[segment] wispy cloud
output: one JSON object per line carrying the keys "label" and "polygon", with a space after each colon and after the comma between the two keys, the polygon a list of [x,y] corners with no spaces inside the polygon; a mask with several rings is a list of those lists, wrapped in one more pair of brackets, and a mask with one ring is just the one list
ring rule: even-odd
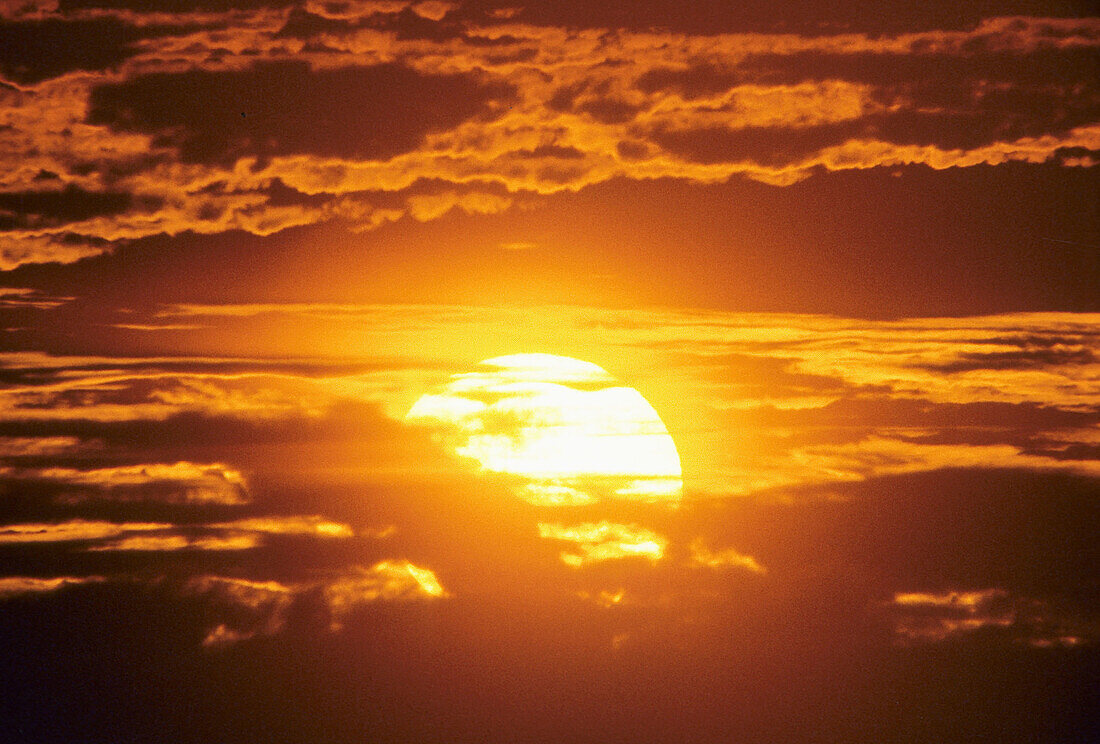
{"label": "wispy cloud", "polygon": [[[118,522],[76,519],[60,522],[17,523],[0,526],[0,544],[40,544],[86,542],[89,552],[134,551],[221,550],[247,550],[259,547],[267,536],[294,536],[327,540],[347,539],[356,535],[349,525],[315,516],[276,516],[248,518],[218,523]],[[363,533],[365,537],[380,539],[392,534],[390,529]]]}
{"label": "wispy cloud", "polygon": [[1047,602],[1015,595],[997,588],[979,590],[936,592],[899,592],[886,606],[894,620],[894,630],[902,643],[926,643],[939,642],[980,632],[996,631],[1009,634],[1017,640],[1037,647],[1072,646],[1094,642],[1097,637],[1096,625],[1059,612]]}
{"label": "wispy cloud", "polygon": [[574,525],[566,525],[554,523],[538,523],[539,537],[572,543],[574,547],[562,552],[561,559],[567,565],[575,568],[610,560],[639,557],[655,562],[663,557],[668,544],[668,539],[651,530],[634,525],[602,521],[598,523],[585,523]]}
{"label": "wispy cloud", "polygon": [[281,632],[286,626],[288,612],[295,603],[311,603],[319,596],[329,619],[329,630],[341,630],[357,609],[378,602],[404,602],[443,599],[449,596],[432,570],[418,566],[406,560],[383,560],[368,567],[351,566],[320,581],[287,584],[274,581],[258,581],[211,575],[193,578],[185,588],[186,593],[206,598],[228,611],[231,618],[212,626],[203,642],[204,646],[217,647],[261,635],[271,635]]}
{"label": "wispy cloud", "polygon": [[33,523],[11,524],[0,527],[0,543],[44,543],[99,540],[115,537],[132,532],[162,531],[172,528],[171,524],[141,522],[123,523],[83,520],[71,520],[66,522],[52,523]]}
{"label": "wispy cloud", "polygon": [[64,498],[69,501],[77,501],[89,498],[122,501],[144,501],[195,504],[205,503],[234,505],[247,503],[249,499],[244,475],[238,470],[219,463],[204,464],[182,461],[174,463],[155,463],[116,466],[86,470],[64,467],[20,468],[0,467],[0,478],[15,482],[43,482],[71,488]]}
{"label": "wispy cloud", "polygon": [[68,576],[46,577],[11,576],[7,577],[0,577],[0,599],[4,599],[26,595],[37,595],[55,592],[70,587],[101,583],[105,581],[105,577],[99,576]]}
{"label": "wispy cloud", "polygon": [[123,551],[166,552],[190,550],[199,551],[226,551],[249,550],[257,547],[260,543],[258,536],[249,534],[193,536],[178,534],[165,534],[161,535],[136,535],[94,545],[88,548],[89,552],[114,552]]}
{"label": "wispy cloud", "polygon": [[73,300],[73,297],[54,296],[40,290],[32,288],[22,288],[0,287],[0,310],[7,309],[30,308],[40,310],[51,310]]}
{"label": "wispy cloud", "polygon": [[357,607],[379,601],[410,601],[445,598],[449,596],[432,570],[417,566],[406,560],[383,560],[369,567],[353,567],[324,585],[323,592],[330,611],[332,628],[339,630]]}
{"label": "wispy cloud", "polygon": [[731,548],[714,551],[708,549],[705,539],[697,538],[690,543],[690,565],[694,567],[721,568],[738,568],[759,574],[766,574],[766,569],[756,559]]}

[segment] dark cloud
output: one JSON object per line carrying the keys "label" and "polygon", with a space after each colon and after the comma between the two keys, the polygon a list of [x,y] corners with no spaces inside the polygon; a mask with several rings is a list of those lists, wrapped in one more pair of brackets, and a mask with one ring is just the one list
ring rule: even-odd
{"label": "dark cloud", "polygon": [[1100,116],[1100,96],[1093,104],[1067,105],[1065,97],[1059,94],[1033,94],[1026,91],[991,93],[966,107],[937,111],[900,110],[886,114],[871,114],[848,121],[801,127],[777,127],[750,126],[739,128],[715,127],[680,130],[658,129],[648,134],[649,139],[670,151],[697,163],[720,163],[741,160],[779,167],[796,163],[825,148],[839,146],[852,139],[875,140],[902,145],[934,146],[944,149],[974,149],[1000,142],[1012,142],[1021,138],[1064,133],[1076,127],[1091,124]]}
{"label": "dark cloud", "polygon": [[1010,52],[977,47],[962,53],[934,52],[901,54],[893,53],[855,52],[843,54],[818,51],[797,52],[790,54],[761,53],[749,55],[731,69],[704,63],[681,69],[658,69],[638,78],[644,89],[674,89],[703,94],[717,92],[746,79],[772,84],[791,84],[828,79],[838,79],[867,84],[890,90],[917,92],[941,103],[959,100],[959,96],[1002,82],[1017,88],[1040,90],[1046,86],[1066,86],[1083,85],[1090,90],[1095,90],[1099,62],[1093,48],[1037,49],[1026,52]]}
{"label": "dark cloud", "polygon": [[284,25],[275,35],[276,38],[289,38],[308,39],[321,34],[345,34],[354,31],[356,26],[353,22],[338,18],[331,18],[311,13],[302,8],[294,8],[290,12]]}
{"label": "dark cloud", "polygon": [[781,164],[824,146],[840,144],[849,138],[874,138],[896,143],[969,149],[996,142],[1063,132],[1093,123],[1100,117],[1100,90],[1096,85],[1100,62],[1091,49],[1041,49],[1025,54],[976,50],[966,54],[834,54],[819,52],[751,55],[734,67],[719,67],[709,62],[682,68],[659,67],[644,73],[634,83],[643,92],[673,91],[688,99],[721,94],[742,84],[765,85],[811,84],[823,80],[840,80],[873,86],[868,114],[856,119],[809,128],[719,128],[655,133],[653,138],[670,149],[702,163],[742,158],[753,159],[758,150],[764,163]]}
{"label": "dark cloud", "polygon": [[868,130],[865,122],[846,122],[812,127],[770,127],[752,126],[736,129],[719,127],[685,130],[656,130],[648,134],[649,139],[668,151],[694,162],[706,164],[735,161],[751,161],[766,165],[783,166],[807,157],[824,148],[838,145]]}
{"label": "dark cloud", "polygon": [[577,149],[572,147],[565,147],[557,145],[543,145],[529,150],[522,150],[511,154],[515,156],[525,158],[554,158],[570,160],[580,159],[584,157],[584,153]]}
{"label": "dark cloud", "polygon": [[462,37],[463,29],[461,25],[442,19],[438,21],[424,17],[407,8],[395,13],[377,12],[354,21],[327,17],[314,14],[300,8],[296,8],[291,11],[285,24],[275,37],[307,39],[323,34],[334,35],[346,35],[361,29],[369,29],[386,32],[393,32],[398,40],[423,40],[439,42]]}
{"label": "dark cloud", "polygon": [[[1057,429],[1087,428],[1097,423],[1099,414],[1086,411],[1069,411],[1050,406],[996,402],[951,403],[914,399],[899,399],[866,391],[825,388],[807,391],[827,395],[832,392],[843,397],[821,408],[784,411],[769,407],[728,413],[729,423],[734,426],[795,427],[820,427],[819,432],[849,430],[843,435],[855,440],[867,432],[880,427],[908,427],[933,431],[958,431],[957,436],[976,444],[1003,442],[1023,445],[1042,433]],[[790,391],[782,389],[766,391],[778,396]],[[781,374],[776,381],[784,381]]]}
{"label": "dark cloud", "polygon": [[719,68],[709,62],[685,68],[656,67],[647,71],[638,77],[635,82],[636,87],[647,93],[654,93],[658,91],[675,91],[687,100],[724,92],[736,85],[752,79],[752,74],[739,68],[729,69]]}
{"label": "dark cloud", "polygon": [[[224,12],[247,10],[278,9],[297,4],[301,0],[158,0],[155,9],[160,12],[169,13],[188,13],[197,11]],[[64,12],[99,9],[119,10],[150,11],[150,5],[142,0],[58,0],[58,9]]]}
{"label": "dark cloud", "polygon": [[1012,15],[1087,17],[1094,12],[1089,3],[1078,0],[1047,2],[1040,0],[986,0],[970,3],[963,7],[946,2],[924,3],[914,6],[897,7],[870,0],[850,0],[825,4],[812,0],[754,1],[731,3],[720,0],[700,0],[692,4],[691,12],[663,0],[643,0],[629,4],[613,3],[592,3],[585,0],[563,0],[552,3],[530,3],[519,6],[509,0],[471,0],[462,4],[454,16],[482,21],[492,20],[494,10],[520,7],[509,19],[537,25],[641,30],[654,28],[696,34],[712,34],[743,31],[822,33],[845,31],[893,32],[932,29],[968,29],[987,17]]}
{"label": "dark cloud", "polygon": [[[0,635],[21,640],[0,649],[0,667],[21,680],[0,701],[0,711],[12,729],[38,742],[89,739],[96,741],[258,742],[281,740],[356,742],[367,732],[372,742],[634,741],[639,742],[752,740],[778,742],[874,741],[889,744],[967,739],[1088,741],[1092,719],[1092,685],[1100,658],[1087,648],[1058,651],[994,645],[977,638],[932,650],[891,648],[878,634],[853,634],[828,640],[806,631],[838,607],[821,603],[803,617],[783,618],[774,597],[751,597],[755,613],[765,613],[770,634],[731,605],[717,622],[676,621],[676,612],[610,612],[573,601],[512,597],[507,602],[458,597],[441,603],[373,603],[348,619],[344,632],[330,634],[321,596],[303,596],[284,610],[281,632],[211,651],[199,647],[212,622],[234,621],[263,631],[263,616],[216,604],[208,592],[181,596],[179,580],[153,585],[109,581],[6,602],[0,618]],[[672,620],[668,633],[655,637],[646,627],[664,618]],[[618,649],[608,641],[621,633]]]}
{"label": "dark cloud", "polygon": [[425,75],[395,64],[313,71],[303,62],[263,63],[245,71],[153,73],[123,83],[100,86],[92,90],[88,121],[122,130],[157,134],[160,144],[177,146],[187,161],[230,161],[246,155],[267,156],[302,153],[351,158],[386,158],[417,147],[425,134],[489,112],[492,105],[510,98],[511,87],[465,75]]}
{"label": "dark cloud", "polygon": [[[1100,573],[1100,550],[1091,536],[1100,528],[1096,480],[1066,475],[986,470],[947,470],[928,473],[877,478],[856,484],[810,488],[801,492],[811,502],[780,503],[766,497],[715,508],[703,505],[694,517],[715,544],[732,544],[756,558],[773,575],[786,573],[853,582],[857,575],[869,599],[876,595],[886,598],[899,591],[947,591],[953,589],[998,587],[1030,597],[1060,597],[1072,599],[1082,611],[1091,605],[1099,588],[1090,578]],[[830,496],[812,503],[815,494]]]}
{"label": "dark cloud", "polygon": [[136,199],[132,194],[121,192],[91,192],[69,184],[62,190],[46,191],[0,192],[0,230],[49,227],[99,216],[120,214],[136,205],[145,209],[154,209],[160,204],[160,200],[147,198]]}
{"label": "dark cloud", "polygon": [[1091,349],[1078,347],[1076,348],[1055,348],[988,353],[971,353],[961,354],[958,359],[944,364],[928,367],[939,372],[963,372],[986,369],[988,370],[1037,369],[1066,365],[1087,365],[1096,361],[1096,355]]}
{"label": "dark cloud", "polygon": [[0,22],[0,73],[19,83],[32,84],[75,70],[100,70],[114,67],[139,52],[133,45],[138,40],[187,32],[188,28],[157,26],[136,27],[112,18],[97,18],[82,20],[52,19],[21,22]]}

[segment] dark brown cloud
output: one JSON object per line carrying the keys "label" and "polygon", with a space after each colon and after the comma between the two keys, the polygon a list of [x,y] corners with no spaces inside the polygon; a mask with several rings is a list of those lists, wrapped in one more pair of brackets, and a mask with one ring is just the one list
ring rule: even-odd
{"label": "dark brown cloud", "polygon": [[160,199],[135,199],[130,193],[109,191],[90,192],[72,184],[60,190],[45,191],[0,192],[0,230],[50,227],[88,219],[92,217],[120,214],[137,205],[148,210],[158,208]]}
{"label": "dark brown cloud", "polygon": [[178,146],[182,159],[193,162],[231,162],[239,157],[302,154],[356,158],[385,158],[417,148],[426,133],[454,126],[472,117],[488,115],[492,107],[513,95],[508,85],[484,81],[470,75],[429,75],[395,64],[313,71],[303,62],[262,63],[244,71],[153,73],[126,82],[96,87],[91,93],[88,121],[121,130],[154,134],[162,145]]}
{"label": "dark brown cloud", "polygon": [[839,145],[861,133],[869,133],[866,123],[857,122],[802,128],[775,127],[711,128],[675,131],[654,131],[648,135],[650,140],[666,150],[693,162],[709,164],[750,159],[766,165],[779,165],[803,158],[825,147]]}
{"label": "dark brown cloud", "polygon": [[701,503],[689,518],[715,544],[732,544],[757,559],[773,576],[782,573],[854,578],[849,570],[861,576],[869,599],[878,594],[883,600],[896,591],[945,591],[958,587],[998,587],[1028,596],[1066,597],[1084,611],[1095,588],[1080,581],[1100,569],[1100,553],[1090,536],[1099,527],[1100,513],[1091,505],[1097,489],[1095,479],[1060,475],[947,469],[938,472],[880,478],[862,483],[807,490],[827,496],[820,501],[792,504],[767,498],[730,503],[720,508]]}
{"label": "dark brown cloud", "polygon": [[0,21],[0,74],[20,84],[33,84],[75,70],[97,71],[112,68],[139,53],[135,41],[185,33],[192,28],[183,26],[148,26],[138,27],[113,18],[95,18],[76,20],[50,19],[18,22]]}
{"label": "dark brown cloud", "polygon": [[288,16],[286,23],[276,34],[276,38],[291,38],[308,39],[322,35],[348,35],[362,29],[393,33],[396,39],[403,41],[418,40],[440,42],[463,37],[464,30],[462,25],[442,19],[438,20],[427,18],[406,7],[396,12],[374,12],[364,17],[348,20],[318,15],[299,8],[293,9]]}
{"label": "dark brown cloud", "polygon": [[[158,0],[155,10],[166,13],[188,13],[196,11],[207,11],[221,13],[244,10],[278,9],[297,4],[301,0]],[[58,9],[64,12],[101,9],[118,10],[150,11],[149,3],[139,0],[58,0]]]}
{"label": "dark brown cloud", "polygon": [[628,4],[587,2],[583,0],[567,0],[551,3],[516,4],[505,0],[472,0],[462,3],[455,15],[480,20],[491,19],[494,9],[519,8],[508,20],[540,25],[588,28],[659,29],[692,34],[711,34],[750,31],[828,33],[856,28],[878,32],[939,28],[960,29],[971,27],[984,18],[1001,15],[1086,16],[1094,11],[1087,2],[1027,0],[985,0],[960,6],[939,2],[911,7],[890,6],[870,0],[849,0],[825,4],[811,0],[760,1],[730,3],[723,0],[701,0],[692,4],[691,12],[663,0],[645,0]]}

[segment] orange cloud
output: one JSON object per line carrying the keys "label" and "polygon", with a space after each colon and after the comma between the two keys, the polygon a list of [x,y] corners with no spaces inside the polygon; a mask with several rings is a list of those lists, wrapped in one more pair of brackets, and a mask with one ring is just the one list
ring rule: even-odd
{"label": "orange cloud", "polygon": [[353,567],[324,585],[323,592],[330,611],[332,628],[339,629],[350,615],[358,606],[379,601],[410,601],[445,598],[449,596],[440,583],[435,573],[429,569],[417,566],[406,560],[383,560],[369,567]]}
{"label": "orange cloud", "polygon": [[981,631],[997,631],[1010,634],[1017,640],[1039,647],[1072,646],[1094,642],[1098,635],[1096,625],[1055,611],[1047,602],[1015,595],[997,588],[937,593],[925,592],[898,592],[885,607],[894,620],[894,629],[899,641],[906,644],[937,642]]}
{"label": "orange cloud", "polygon": [[[354,532],[348,525],[332,521],[318,515],[311,516],[298,516],[280,517],[276,516],[247,518],[227,522],[210,524],[210,528],[238,531],[284,535],[306,535],[325,538],[348,538],[353,536]],[[385,528],[374,533],[380,536],[388,534]]]}
{"label": "orange cloud", "polygon": [[220,463],[201,464],[182,461],[172,464],[153,463],[82,470],[64,467],[28,468],[0,468],[0,475],[23,480],[37,480],[95,489],[96,497],[119,500],[145,500],[175,503],[212,503],[233,505],[247,503],[249,499],[245,479],[240,471]]}
{"label": "orange cloud", "polygon": [[173,525],[162,523],[132,522],[128,523],[118,523],[103,521],[71,520],[58,523],[35,523],[13,524],[0,526],[0,543],[26,543],[51,542],[89,541],[115,537],[131,532],[160,531],[170,529]]}
{"label": "orange cloud", "polygon": [[701,537],[690,543],[690,565],[697,567],[722,568],[727,567],[742,568],[753,573],[762,574],[766,573],[766,569],[751,556],[743,554],[733,549],[727,549],[713,552],[706,547],[706,543]]}
{"label": "orange cloud", "polygon": [[274,581],[257,581],[209,575],[192,579],[185,588],[186,593],[207,598],[227,608],[242,611],[246,616],[215,624],[207,634],[204,645],[210,647],[222,646],[261,635],[273,635],[284,630],[288,612],[295,602],[309,602],[318,589],[330,617],[330,630],[339,631],[357,608],[376,602],[403,602],[441,599],[449,597],[433,571],[404,560],[383,560],[369,567],[353,566],[322,581],[287,584]]}
{"label": "orange cloud", "polygon": [[[315,515],[311,516],[256,517],[217,523],[183,524],[140,522],[113,522],[78,519],[55,523],[16,523],[0,527],[0,544],[91,542],[88,552],[141,551],[171,551],[190,550],[207,551],[248,550],[259,546],[267,535],[293,535],[331,540],[352,538],[354,534],[350,526]],[[394,528],[389,527],[365,533],[380,540],[392,534]]]}
{"label": "orange cloud", "polygon": [[42,310],[51,310],[70,302],[76,298],[68,297],[52,296],[40,290],[29,288],[0,287],[0,308],[32,308]]}
{"label": "orange cloud", "polygon": [[294,600],[295,587],[274,581],[259,581],[210,575],[192,578],[183,588],[185,596],[201,597],[223,608],[229,609],[234,616],[233,622],[216,623],[203,640],[204,647],[218,647],[259,635],[270,635],[280,632],[285,625],[286,615]]}
{"label": "orange cloud", "polygon": [[146,551],[158,552],[190,550],[205,551],[232,551],[253,549],[260,544],[258,536],[245,534],[213,536],[191,536],[175,534],[165,535],[135,535],[88,547],[89,552]]}
{"label": "orange cloud", "polygon": [[77,450],[81,445],[81,440],[75,437],[63,436],[53,437],[0,437],[0,457],[13,457],[55,455],[63,452]]}
{"label": "orange cloud", "polygon": [[602,521],[598,523],[584,523],[570,526],[551,523],[538,523],[539,535],[543,538],[574,543],[574,548],[562,552],[561,559],[567,565],[577,568],[594,563],[633,557],[643,557],[655,562],[662,558],[668,543],[668,539],[655,532],[638,526]]}
{"label": "orange cloud", "polygon": [[43,578],[41,577],[12,576],[8,577],[0,577],[0,600],[30,594],[38,594],[51,593],[69,587],[90,584],[101,583],[105,581],[105,577],[99,576],[64,576]]}

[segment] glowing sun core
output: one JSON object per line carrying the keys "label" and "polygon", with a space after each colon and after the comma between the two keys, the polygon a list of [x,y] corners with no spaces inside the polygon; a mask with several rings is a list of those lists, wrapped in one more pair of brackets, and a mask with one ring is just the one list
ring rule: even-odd
{"label": "glowing sun core", "polygon": [[682,490],[681,468],[676,446],[656,411],[637,390],[619,385],[611,375],[595,364],[548,354],[517,354],[485,360],[476,371],[454,375],[442,389],[422,396],[407,414],[408,421],[434,428],[446,448],[456,455],[472,458],[487,472],[515,475],[525,482],[517,490],[524,499],[541,504],[578,504],[613,498],[655,501],[678,501]]}

